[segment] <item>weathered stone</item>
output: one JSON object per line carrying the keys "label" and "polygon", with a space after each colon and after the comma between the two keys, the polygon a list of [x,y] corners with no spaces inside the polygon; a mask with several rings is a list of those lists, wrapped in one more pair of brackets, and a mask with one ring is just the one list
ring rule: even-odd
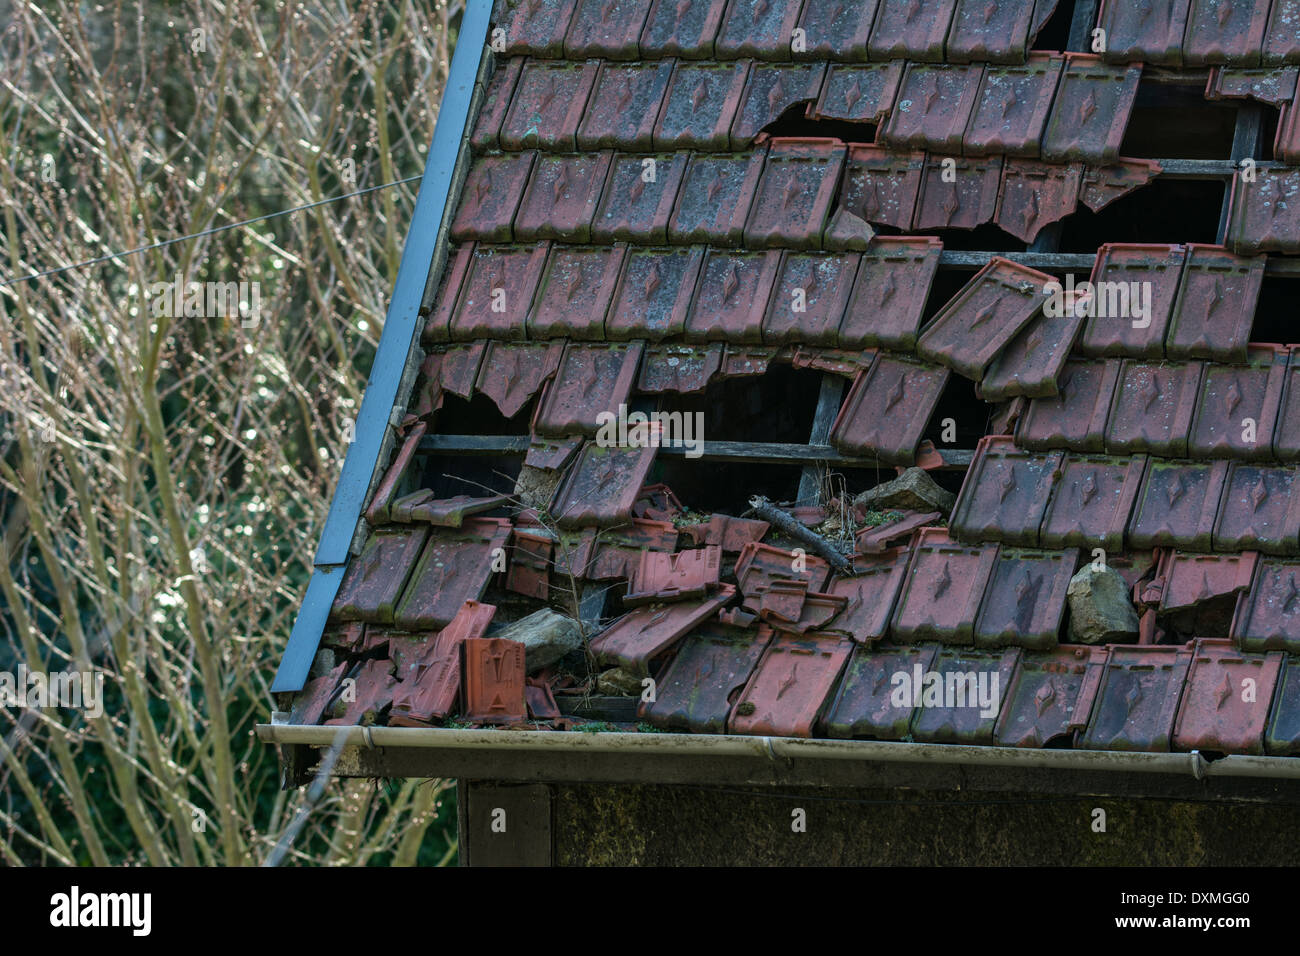
{"label": "weathered stone", "polygon": [[910,467],[895,479],[864,491],[855,498],[855,504],[874,511],[895,510],[927,512],[940,511],[946,516],[950,515],[957,496],[938,485],[925,470],[918,467]]}
{"label": "weathered stone", "polygon": [[1068,586],[1067,595],[1070,613],[1069,633],[1071,642],[1087,644],[1132,643],[1138,639],[1139,619],[1131,599],[1127,585],[1120,574],[1108,566],[1099,567],[1092,561],[1073,576]]}
{"label": "weathered stone", "polygon": [[578,622],[549,608],[544,608],[511,624],[489,636],[521,642],[525,647],[525,665],[527,673],[533,673],[562,659],[565,655],[582,647],[582,633]]}
{"label": "weathered stone", "polygon": [[639,696],[642,691],[642,678],[633,672],[622,668],[613,668],[600,674],[597,681],[597,691],[601,694],[616,696]]}

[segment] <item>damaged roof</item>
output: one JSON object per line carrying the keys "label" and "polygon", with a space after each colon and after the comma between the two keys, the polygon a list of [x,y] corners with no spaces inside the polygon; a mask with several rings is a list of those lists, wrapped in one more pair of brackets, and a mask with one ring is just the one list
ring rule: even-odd
{"label": "damaged roof", "polygon": [[[1291,168],[1299,39],[1294,3],[1176,3],[1142,16],[1124,2],[912,0],[841,4],[811,0],[521,0],[468,6],[466,35],[485,39],[473,95],[444,105],[429,167],[447,178],[446,204],[418,206],[395,302],[367,399],[309,592],[276,683],[297,723],[577,728],[602,707],[616,726],[649,730],[1115,750],[1294,755],[1300,742],[1300,351],[1280,335],[1270,283],[1300,274],[1300,167]],[[1232,110],[1223,156],[1148,154],[1135,127],[1181,83],[1206,110]],[[1197,177],[1224,187],[1209,229],[1157,235],[1142,192]],[[1279,112],[1275,147],[1262,140],[1261,109]]]}

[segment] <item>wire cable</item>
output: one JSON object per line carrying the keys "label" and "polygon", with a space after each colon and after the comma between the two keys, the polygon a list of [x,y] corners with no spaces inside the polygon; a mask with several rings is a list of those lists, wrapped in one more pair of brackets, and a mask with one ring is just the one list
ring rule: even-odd
{"label": "wire cable", "polygon": [[196,233],[164,240],[153,244],[95,258],[11,279],[0,281],[0,288],[32,280],[60,274],[64,272],[158,249],[177,243],[199,238],[255,224],[264,221],[383,189],[418,181],[423,178],[422,174],[383,184],[379,184],[349,193],[323,199],[302,205],[270,213],[257,217],[216,227]]}

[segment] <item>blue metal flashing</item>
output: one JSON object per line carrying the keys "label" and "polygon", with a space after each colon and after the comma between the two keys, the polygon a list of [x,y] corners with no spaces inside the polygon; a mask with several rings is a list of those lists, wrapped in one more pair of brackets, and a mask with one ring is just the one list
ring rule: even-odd
{"label": "blue metal flashing", "polygon": [[349,447],[315,558],[316,566],[345,563],[370,484],[377,468],[389,419],[396,402],[399,386],[415,336],[419,334],[419,311],[432,263],[468,118],[491,15],[492,0],[469,0],[461,25],[427,161],[380,341],[356,422],[354,442]]}
{"label": "blue metal flashing", "polygon": [[286,648],[271,688],[272,693],[299,691],[305,683],[330,611],[344,576],[345,565],[315,567],[297,616]]}
{"label": "blue metal flashing", "polygon": [[379,465],[388,427],[415,338],[419,333],[420,307],[429,278],[470,113],[492,13],[492,0],[468,0],[453,54],[429,152],[381,337],[355,424],[354,440],[349,447],[314,559],[315,568],[271,689],[273,693],[296,692],[304,685],[350,556],[349,552],[371,483]]}

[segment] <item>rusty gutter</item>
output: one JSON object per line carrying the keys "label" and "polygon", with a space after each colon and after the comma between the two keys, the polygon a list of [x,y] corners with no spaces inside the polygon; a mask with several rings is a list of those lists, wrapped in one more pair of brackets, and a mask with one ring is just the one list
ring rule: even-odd
{"label": "rusty gutter", "polygon": [[1040,750],[982,746],[815,739],[757,736],[623,733],[580,733],[375,727],[339,728],[261,723],[255,728],[259,739],[268,743],[322,747],[337,745],[341,736],[343,748],[421,750],[431,758],[441,751],[449,755],[469,751],[492,752],[502,756],[526,753],[598,758],[602,755],[638,756],[646,762],[647,779],[653,779],[654,762],[679,757],[712,758],[745,758],[767,764],[784,760],[852,761],[903,764],[953,765],[992,768],[1164,774],[1196,778],[1236,777],[1300,780],[1300,761],[1294,758],[1233,755],[1209,762],[1198,753],[1143,753],[1072,750]]}

